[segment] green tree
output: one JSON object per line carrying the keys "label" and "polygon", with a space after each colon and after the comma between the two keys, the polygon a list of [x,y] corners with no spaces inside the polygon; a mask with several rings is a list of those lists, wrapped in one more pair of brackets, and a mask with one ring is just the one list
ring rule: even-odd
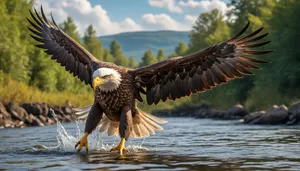
{"label": "green tree", "polygon": [[125,66],[123,67],[128,67],[128,62],[129,62],[127,57],[124,57],[124,56],[120,58],[117,58],[116,63],[118,65]]}
{"label": "green tree", "polygon": [[298,44],[296,43],[300,38],[298,31],[300,27],[298,23],[298,16],[300,16],[300,1],[294,0],[288,0],[284,1],[278,1],[272,11],[272,16],[267,24],[271,33],[269,39],[273,41],[267,48],[277,50],[269,55],[264,56],[264,59],[272,62],[271,64],[264,66],[264,69],[255,75],[255,86],[249,94],[250,94],[246,104],[247,107],[253,109],[262,109],[270,106],[274,104],[288,104],[299,99],[300,95],[299,85],[300,83],[300,57],[299,59],[300,51]]}
{"label": "green tree", "polygon": [[37,86],[40,90],[47,91],[54,91],[56,90],[57,78],[57,74],[56,74],[58,69],[64,70],[63,68],[59,66],[56,62],[50,59],[49,55],[45,54],[41,49],[36,48],[31,52],[30,53],[30,71],[31,69],[30,85],[32,85]]}
{"label": "green tree", "polygon": [[130,68],[136,68],[137,67],[137,63],[135,59],[131,56],[129,57],[128,66]]}
{"label": "green tree", "polygon": [[[35,76],[35,83],[37,84],[38,88],[44,91],[55,91],[56,89],[56,85],[57,81],[56,76],[57,76],[57,72],[52,68],[46,66],[44,67],[48,69],[44,69],[39,71]],[[48,62],[47,64],[49,64]]]}
{"label": "green tree", "polygon": [[71,37],[76,41],[79,43],[81,43],[80,41],[80,37],[78,32],[77,31],[77,27],[74,22],[72,18],[69,15],[66,20],[63,23],[59,24],[59,26],[67,35]]}
{"label": "green tree", "polygon": [[86,31],[83,39],[84,41],[84,47],[92,54],[97,58],[100,60],[103,60],[103,55],[102,46],[101,42],[97,39],[96,32],[93,27],[92,25],[89,25]]}
{"label": "green tree", "polygon": [[184,55],[187,50],[187,47],[184,42],[179,42],[178,46],[176,47],[175,48],[175,53],[179,55]]}
{"label": "green tree", "polygon": [[115,60],[115,64],[120,65],[125,67],[128,66],[128,59],[125,57],[124,57],[120,44],[115,40],[113,40],[110,45],[110,52],[113,56],[115,58],[114,62]]}
{"label": "green tree", "polygon": [[114,63],[114,59],[112,55],[111,55],[109,50],[108,49],[104,49],[103,54],[103,61],[110,62]]}
{"label": "green tree", "polygon": [[144,54],[143,58],[142,56],[142,62],[141,60],[140,66],[144,66],[153,64],[157,62],[157,58],[154,56],[153,55],[151,50],[147,50]]}
{"label": "green tree", "polygon": [[237,17],[233,23],[231,25],[233,33],[237,33],[243,25],[244,25],[249,21],[251,22],[250,29],[249,31],[253,31],[259,27],[260,27],[264,26],[266,29],[266,25],[268,21],[272,18],[272,11],[276,4],[276,0],[262,0],[258,1],[240,0],[232,0],[230,4],[234,7],[229,14],[229,15],[233,15]]}
{"label": "green tree", "polygon": [[208,13],[202,13],[197,19],[189,36],[190,38],[189,50],[188,51],[189,53],[198,51],[199,50],[220,42],[224,41],[230,38],[230,29],[228,25],[224,20],[224,16],[217,10],[215,9]]}
{"label": "green tree", "polygon": [[175,52],[173,52],[169,54],[168,57],[169,58],[170,58],[178,56]]}
{"label": "green tree", "polygon": [[167,58],[163,50],[164,49],[159,49],[157,56],[157,61],[162,61],[166,59],[167,59]]}
{"label": "green tree", "polygon": [[61,25],[60,23],[60,28],[68,35],[74,39],[76,41],[80,43],[80,38],[79,33],[75,30],[77,30],[77,26],[75,24],[73,20],[70,16],[68,16],[66,21],[64,21]]}
{"label": "green tree", "polygon": [[25,17],[28,16],[28,8],[32,6],[32,2],[25,1],[11,0],[5,0],[0,2],[0,7],[1,11],[0,14],[2,26],[0,28],[0,68],[4,73],[8,73],[13,79],[24,82],[28,82],[30,73],[28,69],[29,60],[28,51],[32,49],[28,46],[30,45],[28,40],[29,36],[27,30],[25,29],[28,24],[24,20]]}

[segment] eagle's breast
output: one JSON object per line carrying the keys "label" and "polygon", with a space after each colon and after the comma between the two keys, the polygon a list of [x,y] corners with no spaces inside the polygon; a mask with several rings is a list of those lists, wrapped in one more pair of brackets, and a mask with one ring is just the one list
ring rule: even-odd
{"label": "eagle's breast", "polygon": [[134,99],[133,92],[133,83],[132,85],[133,80],[127,72],[121,74],[122,76],[122,80],[120,86],[116,89],[112,91],[103,91],[99,89],[95,89],[95,97],[97,101],[100,105],[104,111],[105,115],[110,119],[116,121],[118,121],[120,117],[120,113],[123,106],[130,104],[132,104]]}

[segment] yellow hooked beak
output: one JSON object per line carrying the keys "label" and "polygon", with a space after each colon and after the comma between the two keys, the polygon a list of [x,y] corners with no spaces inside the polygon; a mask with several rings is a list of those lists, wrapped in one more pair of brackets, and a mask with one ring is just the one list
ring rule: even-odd
{"label": "yellow hooked beak", "polygon": [[94,77],[92,84],[94,90],[95,88],[96,90],[96,87],[104,83],[105,81],[106,80],[102,79],[98,76]]}

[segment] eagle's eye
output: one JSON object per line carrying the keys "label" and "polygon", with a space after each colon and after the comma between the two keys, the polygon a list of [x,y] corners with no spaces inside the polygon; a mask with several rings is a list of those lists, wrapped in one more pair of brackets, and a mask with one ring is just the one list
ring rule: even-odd
{"label": "eagle's eye", "polygon": [[105,79],[110,79],[111,77],[111,75],[106,75],[101,78]]}

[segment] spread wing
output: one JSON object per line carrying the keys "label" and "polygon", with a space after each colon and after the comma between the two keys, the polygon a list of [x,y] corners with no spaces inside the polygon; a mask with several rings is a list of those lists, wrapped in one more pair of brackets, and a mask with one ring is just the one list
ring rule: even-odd
{"label": "spread wing", "polygon": [[42,44],[36,45],[37,47],[45,49],[45,52],[50,55],[52,55],[51,59],[56,60],[60,65],[65,67],[66,70],[73,74],[74,78],[76,75],[80,80],[86,84],[91,84],[91,78],[92,66],[99,61],[79,44],[60,29],[55,23],[52,16],[52,23],[49,22],[45,16],[44,12],[41,6],[41,17],[34,8],[34,13],[30,11],[33,21],[27,18],[29,22],[34,29],[28,27],[32,34],[31,37]]}
{"label": "spread wing", "polygon": [[241,32],[229,40],[206,48],[205,49],[183,57],[174,57],[158,63],[136,69],[131,72],[135,79],[135,86],[136,88],[135,95],[138,100],[142,101],[140,93],[146,94],[148,104],[157,104],[160,100],[165,101],[169,98],[173,100],[199,92],[203,92],[212,88],[219,84],[223,84],[235,78],[240,78],[244,75],[248,75],[252,74],[248,69],[261,69],[253,64],[258,63],[267,63],[266,61],[258,60],[251,57],[253,55],[259,55],[272,52],[268,50],[253,50],[253,48],[263,46],[271,41],[257,42],[265,37],[268,33],[257,36],[263,28],[258,29],[252,33],[241,38],[239,37],[247,30],[249,23],[241,30]]}

